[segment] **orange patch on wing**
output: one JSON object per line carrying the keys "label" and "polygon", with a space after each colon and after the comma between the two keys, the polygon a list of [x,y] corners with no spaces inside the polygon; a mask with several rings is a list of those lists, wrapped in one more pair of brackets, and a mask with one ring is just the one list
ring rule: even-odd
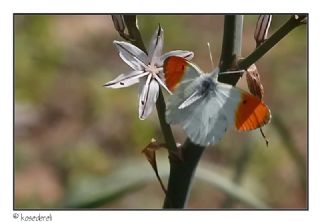
{"label": "orange patch on wing", "polygon": [[243,93],[241,96],[241,100],[238,106],[235,116],[235,125],[238,130],[244,131],[256,129],[261,127],[269,122],[271,118],[271,114],[269,108],[258,98],[248,93]]}
{"label": "orange patch on wing", "polygon": [[167,86],[169,90],[173,91],[181,80],[185,72],[186,66],[188,65],[186,60],[184,58],[173,56],[169,57],[164,61],[164,67],[163,65],[164,70],[165,80],[166,86]]}

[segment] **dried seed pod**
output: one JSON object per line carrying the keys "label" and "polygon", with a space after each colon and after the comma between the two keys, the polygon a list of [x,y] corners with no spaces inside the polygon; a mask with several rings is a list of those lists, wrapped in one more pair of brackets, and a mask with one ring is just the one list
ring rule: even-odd
{"label": "dried seed pod", "polygon": [[167,191],[159,175],[157,166],[156,155],[156,150],[165,147],[165,144],[157,142],[154,138],[152,138],[150,143],[142,150],[142,153],[144,153],[146,157],[153,169],[164,193],[166,194]]}
{"label": "dried seed pod", "polygon": [[253,64],[247,69],[246,74],[246,78],[248,86],[249,89],[252,94],[261,99],[263,98],[264,92],[263,86],[260,79],[260,75],[255,64]]}
{"label": "dried seed pod", "polygon": [[272,19],[272,15],[260,15],[257,22],[255,31],[254,36],[254,37],[256,41],[257,47],[267,39],[268,32],[271,22]]}
{"label": "dried seed pod", "polygon": [[[262,100],[264,93],[263,85],[262,84],[260,79],[260,75],[257,68],[255,64],[253,64],[247,69],[246,74],[246,78],[248,86],[249,89],[252,94]],[[265,135],[262,129],[263,128],[260,128],[260,132],[262,136],[265,141],[267,147],[268,147],[269,141]]]}

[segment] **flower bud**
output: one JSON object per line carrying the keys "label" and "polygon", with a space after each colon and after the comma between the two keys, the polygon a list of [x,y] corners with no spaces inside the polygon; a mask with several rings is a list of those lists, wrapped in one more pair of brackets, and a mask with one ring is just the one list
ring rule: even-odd
{"label": "flower bud", "polygon": [[256,41],[257,47],[264,42],[267,38],[269,28],[271,23],[272,17],[272,15],[260,15],[257,22],[255,31],[254,36],[254,37]]}
{"label": "flower bud", "polygon": [[125,29],[125,25],[124,20],[122,15],[112,15],[112,18],[114,25],[115,28],[118,32],[123,33]]}

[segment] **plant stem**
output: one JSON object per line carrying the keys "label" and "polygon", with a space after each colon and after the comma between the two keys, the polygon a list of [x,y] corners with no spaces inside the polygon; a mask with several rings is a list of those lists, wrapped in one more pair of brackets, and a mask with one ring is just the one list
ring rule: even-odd
{"label": "plant stem", "polygon": [[200,146],[193,144],[188,138],[183,145],[183,162],[178,162],[170,160],[170,172],[168,185],[167,190],[167,194],[164,203],[163,208],[183,208],[186,206],[190,191],[192,181],[195,170],[199,160],[205,148]]}
{"label": "plant stem", "polygon": [[[221,55],[220,62],[220,70],[225,71],[228,69],[235,67],[236,62],[241,56],[242,41],[243,23],[243,16],[239,15],[235,16],[226,16],[225,20],[224,29],[224,36]],[[233,85],[236,85],[241,75],[222,75],[217,78],[221,82]],[[232,201],[231,197],[227,197],[226,202],[225,200],[224,206],[229,205]]]}
{"label": "plant stem", "polygon": [[[165,112],[166,106],[163,95],[161,89],[159,89],[159,93],[158,98],[156,104],[158,115],[159,120],[164,139],[169,150],[173,151],[177,150],[175,141],[170,125],[167,124],[165,120]],[[124,15],[124,19],[129,35],[132,44],[133,44],[142,50],[146,53],[147,53],[147,51],[142,39],[141,34],[137,26],[137,20],[136,15]]]}
{"label": "plant stem", "polygon": [[141,34],[137,26],[137,20],[136,15],[123,15],[126,26],[128,30],[129,36],[131,40],[131,43],[139,48],[146,53],[147,53],[147,51],[142,39]]}
{"label": "plant stem", "polygon": [[[243,15],[226,15],[225,18],[224,28],[223,41],[220,62],[220,69],[222,72],[235,66],[237,60],[241,55],[242,40],[243,22]],[[235,85],[239,79],[241,75],[222,75],[217,79],[221,82],[233,85]]]}
{"label": "plant stem", "polygon": [[[164,203],[163,208],[184,208],[187,204],[188,199],[191,187],[192,181],[193,176],[198,163],[205,148],[194,144],[187,138],[182,148],[183,154],[183,163],[175,163],[174,161],[170,161],[170,173],[168,185],[166,198]],[[223,39],[222,56],[222,61],[226,69],[231,64],[234,58],[234,55],[239,56],[241,49],[241,38],[242,32],[243,16],[237,15],[226,15],[225,18],[224,35]]]}
{"label": "plant stem", "polygon": [[170,150],[168,151],[176,151],[177,149],[175,140],[170,125],[166,123],[165,116],[166,104],[161,90],[159,88],[159,95],[156,104],[158,115],[159,120],[162,131],[166,143],[166,147]]}

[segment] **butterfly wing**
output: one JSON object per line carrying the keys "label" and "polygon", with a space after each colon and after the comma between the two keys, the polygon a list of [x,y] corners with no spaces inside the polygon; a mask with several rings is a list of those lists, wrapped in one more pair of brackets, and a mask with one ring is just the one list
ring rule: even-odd
{"label": "butterfly wing", "polygon": [[164,61],[163,69],[165,77],[165,81],[166,85],[169,89],[169,90],[174,91],[181,84],[187,81],[189,81],[198,77],[202,73],[203,73],[197,66],[189,62],[185,59],[181,57],[171,56]]}
{"label": "butterfly wing", "polygon": [[212,93],[208,94],[203,94],[203,96],[199,99],[190,105],[182,109],[179,109],[179,104],[186,99],[185,98],[183,93],[183,89],[184,85],[181,85],[177,90],[177,94],[174,94],[172,99],[169,101],[167,113],[166,114],[168,123],[181,124],[183,128],[192,142],[199,145],[204,146],[211,144],[216,144],[223,136],[229,124],[227,116],[223,111],[223,99],[219,99],[216,94]]}
{"label": "butterfly wing", "polygon": [[210,95],[201,89],[202,82],[209,78],[209,77],[193,64],[180,57],[168,57],[164,63],[164,71],[166,84],[168,88],[175,92],[170,98],[167,106],[166,117],[167,124],[181,124],[190,139],[195,143],[204,146],[217,143],[223,136],[226,130],[228,122],[225,114],[223,114],[222,109],[224,97],[218,100],[216,95]]}
{"label": "butterfly wing", "polygon": [[175,124],[180,123],[183,119],[187,118],[189,114],[179,109],[185,108],[197,100],[201,99],[201,96],[197,95],[196,92],[197,85],[199,80],[197,80],[200,76],[202,72],[200,69],[193,64],[180,57],[172,56],[167,58],[164,62],[164,71],[165,81],[168,88],[172,91],[174,91],[174,93],[170,98],[167,108],[166,117],[167,122],[171,124]]}
{"label": "butterfly wing", "polygon": [[168,124],[181,124],[186,133],[193,143],[205,146],[218,143],[225,133],[227,128],[234,125],[238,130],[243,131],[252,130],[261,127],[269,122],[271,117],[270,110],[264,103],[256,97],[242,90],[229,85],[216,82],[214,90],[207,93],[193,103],[179,110],[179,107],[191,93],[197,90],[201,81],[203,81],[201,76],[191,82],[182,83],[178,88],[173,96],[171,96],[166,114]]}
{"label": "butterfly wing", "polygon": [[[223,112],[223,108],[224,98],[219,99],[215,91],[209,90],[203,90],[202,86],[209,79],[210,85],[214,82],[205,74],[201,74],[200,76],[193,80],[182,82],[174,93],[170,98],[167,109],[166,115],[166,119],[169,124],[181,124],[186,133],[193,143],[204,146],[217,143],[222,137],[227,129],[228,121],[227,117]],[[192,100],[192,103],[187,101]]]}
{"label": "butterfly wing", "polygon": [[[258,98],[244,91],[229,85],[218,82],[215,78],[208,81],[209,77],[205,74],[193,64],[179,57],[169,57],[164,64],[164,71],[167,85],[170,90],[175,90],[168,103],[166,114],[166,121],[170,124],[181,124],[182,126],[193,143],[203,146],[211,144],[216,144],[223,136],[229,126],[234,125],[239,130],[243,131],[256,129],[268,123],[271,117],[270,111],[266,105]],[[205,83],[209,83],[210,87],[203,91]]]}
{"label": "butterfly wing", "polygon": [[217,94],[220,101],[223,101],[224,104],[222,108],[227,118],[230,125],[234,125],[238,130],[243,131],[253,130],[261,127],[269,123],[271,119],[271,114],[270,110],[264,102],[255,96],[238,88],[225,84],[217,82]]}

